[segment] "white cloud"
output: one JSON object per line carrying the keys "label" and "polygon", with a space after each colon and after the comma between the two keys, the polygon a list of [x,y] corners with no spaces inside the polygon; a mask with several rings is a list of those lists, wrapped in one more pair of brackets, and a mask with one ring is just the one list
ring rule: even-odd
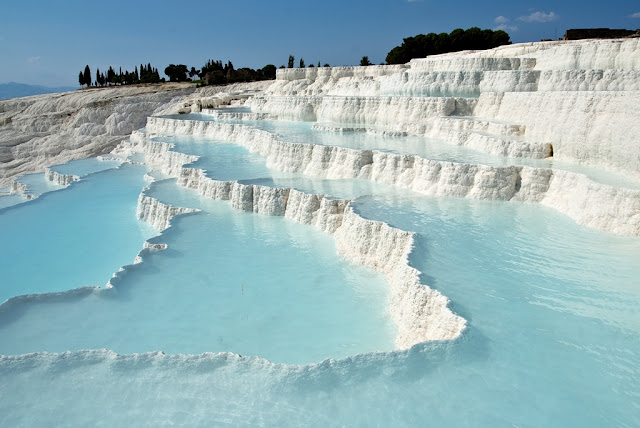
{"label": "white cloud", "polygon": [[[637,13],[634,13],[628,16],[631,18],[640,18],[640,12],[635,12]],[[1,37],[0,39],[1,41]]]}
{"label": "white cloud", "polygon": [[34,56],[27,59],[27,62],[31,64],[34,64],[39,62],[41,58],[40,56]]}
{"label": "white cloud", "polygon": [[504,23],[499,25],[492,30],[497,31],[499,31],[498,30],[515,32],[518,31],[518,27],[514,25],[508,25]]}
{"label": "white cloud", "polygon": [[504,24],[510,21],[509,18],[507,18],[503,16],[497,16],[494,20],[495,23],[500,24]]}
{"label": "white cloud", "polygon": [[559,16],[553,12],[546,13],[538,11],[539,12],[532,12],[531,14],[517,18],[519,21],[528,22],[535,22],[540,23],[549,22],[555,20],[559,18]]}

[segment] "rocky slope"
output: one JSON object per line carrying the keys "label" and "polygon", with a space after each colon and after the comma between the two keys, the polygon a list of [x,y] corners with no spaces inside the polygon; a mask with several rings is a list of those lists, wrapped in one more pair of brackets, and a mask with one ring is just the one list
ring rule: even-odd
{"label": "rocky slope", "polygon": [[264,83],[234,85],[196,89],[193,84],[178,84],[168,83],[160,85],[142,85],[107,88],[95,88],[66,93],[40,95],[0,101],[0,187],[8,185],[16,177],[23,174],[44,171],[46,167],[76,159],[89,157],[110,152],[121,140],[126,138],[135,130],[145,126],[147,117],[155,113],[178,112],[186,103],[190,112],[192,103],[213,100],[205,106],[215,106],[227,102],[254,87],[260,88]]}

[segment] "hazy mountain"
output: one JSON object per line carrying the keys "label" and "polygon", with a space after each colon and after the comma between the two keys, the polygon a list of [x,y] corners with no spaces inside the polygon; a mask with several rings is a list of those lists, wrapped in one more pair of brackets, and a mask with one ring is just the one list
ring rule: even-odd
{"label": "hazy mountain", "polygon": [[0,99],[5,99],[35,95],[49,93],[64,92],[76,90],[76,87],[48,87],[11,82],[0,84]]}

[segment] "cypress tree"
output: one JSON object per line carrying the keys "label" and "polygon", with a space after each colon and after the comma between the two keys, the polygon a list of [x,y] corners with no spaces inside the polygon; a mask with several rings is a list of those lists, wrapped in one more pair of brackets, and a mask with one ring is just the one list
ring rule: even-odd
{"label": "cypress tree", "polygon": [[84,72],[84,81],[85,83],[88,87],[91,86],[91,81],[92,81],[91,77],[91,73],[90,69],[88,65],[86,65]]}
{"label": "cypress tree", "polygon": [[79,76],[79,83],[81,87],[84,86],[85,82],[84,77],[84,75],[82,71],[80,71]]}
{"label": "cypress tree", "polygon": [[109,84],[115,84],[115,73],[112,67],[110,66],[108,71],[107,74],[107,80]]}

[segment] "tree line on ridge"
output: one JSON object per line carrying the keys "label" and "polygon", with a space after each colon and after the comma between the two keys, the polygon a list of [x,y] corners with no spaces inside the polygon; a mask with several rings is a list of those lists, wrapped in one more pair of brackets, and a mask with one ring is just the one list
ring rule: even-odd
{"label": "tree line on ridge", "polygon": [[[437,33],[421,34],[403,39],[402,45],[394,47],[386,56],[386,64],[404,64],[415,58],[424,58],[428,56],[465,50],[483,50],[511,44],[510,37],[504,30],[482,30],[476,26],[465,30],[458,28],[449,33]],[[171,82],[196,81],[200,86],[276,79],[276,66],[269,64],[260,69],[242,68],[236,69],[229,60],[226,64],[219,60],[209,60],[199,69],[181,64],[171,64],[165,68],[164,72]],[[145,83],[156,83],[165,82],[166,78],[160,78],[158,70],[149,64],[142,64],[131,72],[127,70],[123,72],[121,66],[118,73],[110,66],[106,73],[102,73],[97,69],[94,81],[88,64],[79,74],[78,79],[80,86],[114,86]],[[287,68],[294,68],[296,58],[289,54]],[[373,65],[366,55],[360,61],[361,66]],[[297,66],[302,69],[307,66],[301,57]],[[326,62],[322,67],[330,67]],[[315,67],[311,63],[308,68]],[[318,60],[317,67],[321,66]],[[281,69],[286,67],[281,65]]]}
{"label": "tree line on ridge", "polygon": [[110,66],[106,73],[101,73],[99,69],[96,69],[95,81],[92,81],[92,73],[88,64],[84,70],[79,73],[78,80],[80,86],[116,86],[143,83],[158,83],[166,81],[160,78],[157,68],[153,68],[151,64],[145,65],[141,64],[139,69],[137,65],[132,73],[127,70],[123,73],[122,68],[117,72]]}
{"label": "tree line on ridge", "polygon": [[[275,79],[276,69],[275,65],[269,64],[261,69],[255,70],[248,68],[235,69],[230,60],[224,66],[222,61],[208,60],[199,70],[194,67],[189,68],[183,64],[171,64],[165,68],[164,72],[171,82],[177,82],[194,81],[201,85],[209,85]],[[121,66],[118,73],[110,66],[106,73],[102,73],[97,68],[95,80],[93,80],[90,66],[86,65],[83,71],[79,72],[78,81],[81,86],[94,86],[98,87],[109,86],[116,86],[145,83],[157,83],[166,82],[166,78],[161,78],[157,69],[149,65],[136,66],[133,72],[127,70],[123,72]]]}

